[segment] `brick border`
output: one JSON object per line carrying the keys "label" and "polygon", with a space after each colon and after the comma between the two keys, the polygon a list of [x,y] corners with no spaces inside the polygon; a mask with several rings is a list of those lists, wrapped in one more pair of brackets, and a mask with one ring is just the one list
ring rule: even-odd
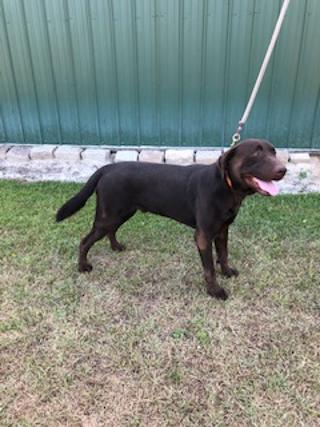
{"label": "brick border", "polygon": [[[167,147],[161,148],[145,147],[135,148],[127,147],[85,146],[73,145],[51,145],[47,144],[39,145],[29,145],[4,143],[0,145],[0,160],[24,161],[31,160],[41,160],[82,161],[98,161],[109,163],[124,161],[141,161],[161,163],[167,163],[187,165],[187,164],[198,163],[204,164],[214,162],[228,147],[224,148],[212,147],[214,148],[204,147],[195,148]],[[307,163],[316,158],[320,158],[320,152],[307,151],[291,149],[278,149],[277,154],[284,162],[301,163]]]}
{"label": "brick border", "polygon": [[[215,162],[224,151],[220,148],[209,148],[205,147],[197,148],[166,147],[162,148],[142,147],[141,148],[67,145],[34,145],[0,144],[0,178],[29,180],[34,181],[54,180],[59,181],[84,181],[98,168],[106,164],[124,161],[138,161],[186,165],[195,164],[209,164]],[[287,165],[288,171],[287,177],[281,185],[285,192],[297,192],[320,191],[320,152],[313,152],[282,149],[277,149],[278,157]]]}

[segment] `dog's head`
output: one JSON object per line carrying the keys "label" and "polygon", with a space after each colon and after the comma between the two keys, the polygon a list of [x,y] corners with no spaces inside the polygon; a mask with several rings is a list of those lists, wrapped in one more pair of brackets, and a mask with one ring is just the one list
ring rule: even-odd
{"label": "dog's head", "polygon": [[236,190],[242,191],[251,194],[257,192],[263,195],[275,195],[279,192],[276,184],[272,182],[282,180],[286,172],[286,167],[276,158],[276,151],[272,144],[265,140],[255,139],[248,139],[238,144],[223,154],[218,161],[222,174],[228,185]]}

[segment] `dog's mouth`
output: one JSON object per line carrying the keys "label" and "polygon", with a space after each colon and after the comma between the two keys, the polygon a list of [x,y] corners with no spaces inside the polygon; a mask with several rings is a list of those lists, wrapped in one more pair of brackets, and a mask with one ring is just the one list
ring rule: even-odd
{"label": "dog's mouth", "polygon": [[279,187],[272,181],[264,181],[256,177],[250,175],[246,175],[244,179],[246,183],[251,189],[260,194],[266,196],[276,196],[279,192]]}

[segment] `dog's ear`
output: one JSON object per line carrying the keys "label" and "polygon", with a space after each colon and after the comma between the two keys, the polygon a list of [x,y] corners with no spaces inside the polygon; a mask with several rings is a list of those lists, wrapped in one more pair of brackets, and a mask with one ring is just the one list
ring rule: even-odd
{"label": "dog's ear", "polygon": [[229,168],[231,159],[233,158],[237,149],[237,145],[224,152],[218,159],[218,164],[220,168],[222,176],[225,177],[229,172]]}

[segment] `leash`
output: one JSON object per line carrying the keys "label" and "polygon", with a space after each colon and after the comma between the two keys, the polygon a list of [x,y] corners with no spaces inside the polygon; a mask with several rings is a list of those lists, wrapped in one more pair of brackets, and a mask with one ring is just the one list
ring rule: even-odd
{"label": "leash", "polygon": [[238,128],[234,134],[233,133],[231,147],[233,146],[241,140],[241,133],[246,123],[256,98],[258,92],[262,82],[268,65],[276,43],[279,36],[284,19],[290,2],[290,0],[284,0],[281,9],[278,19],[276,24],[267,50],[262,64],[255,84],[253,88],[252,92],[245,110],[238,124]]}

